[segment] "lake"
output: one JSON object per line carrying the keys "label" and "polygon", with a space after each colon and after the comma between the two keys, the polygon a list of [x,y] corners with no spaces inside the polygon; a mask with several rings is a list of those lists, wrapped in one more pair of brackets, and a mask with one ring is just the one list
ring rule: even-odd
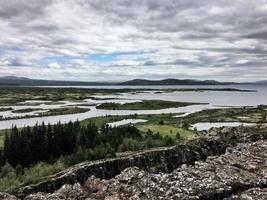
{"label": "lake", "polygon": [[[210,85],[212,86],[195,85],[193,86],[81,86],[83,87],[76,86],[73,88],[102,88],[109,89],[132,88],[144,88],[148,89],[146,92],[138,93],[124,93],[113,95],[97,95],[94,97],[109,98],[117,98],[119,99],[107,100],[94,100],[88,99],[81,103],[98,104],[106,102],[115,102],[120,103],[133,102],[143,100],[150,100],[154,99],[158,100],[177,101],[185,102],[208,103],[207,105],[195,105],[176,108],[171,108],[159,110],[104,110],[98,109],[94,106],[85,106],[91,109],[90,111],[83,113],[64,115],[42,117],[38,117],[23,119],[16,119],[0,121],[0,129],[4,129],[9,128],[13,125],[17,125],[18,127],[22,127],[28,125],[32,126],[37,123],[49,123],[53,124],[59,121],[64,122],[72,121],[101,116],[110,115],[146,114],[176,113],[185,113],[179,117],[181,117],[194,112],[200,111],[204,109],[211,109],[223,107],[238,106],[256,106],[260,104],[267,104],[267,86],[261,85],[222,85],[218,86]],[[172,92],[156,93],[153,91],[149,91],[149,89],[170,89],[169,88],[173,89],[186,88],[231,88],[251,90],[257,90],[257,92],[248,92],[226,91],[212,91],[198,92],[194,91],[178,92]],[[54,105],[48,105],[42,104],[34,106],[30,105],[26,105],[12,106],[16,109],[28,108],[30,107],[48,109],[71,105],[77,105],[82,102],[63,101],[62,104]],[[10,110],[5,112],[0,112],[0,115],[11,115]],[[85,107],[84,105],[79,107]],[[24,114],[20,114],[20,116]]]}

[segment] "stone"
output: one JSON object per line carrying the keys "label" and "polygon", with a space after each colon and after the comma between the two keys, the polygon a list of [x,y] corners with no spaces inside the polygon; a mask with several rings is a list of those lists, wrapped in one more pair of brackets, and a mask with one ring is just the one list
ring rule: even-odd
{"label": "stone", "polygon": [[[59,190],[53,193],[59,199],[65,199],[120,200],[143,200],[152,199],[156,200],[167,199],[222,199],[232,200],[241,199],[252,200],[257,199],[262,200],[267,198],[267,165],[266,161],[267,149],[267,141],[258,141],[256,142],[241,143],[234,147],[228,148],[225,153],[219,156],[211,156],[205,161],[199,161],[192,165],[184,165],[176,169],[170,173],[163,172],[157,173],[148,172],[136,167],[131,167],[124,170],[114,178],[107,180],[102,180],[93,176],[88,179],[82,187],[75,183],[73,186],[65,185]],[[45,199],[52,198],[51,193],[46,196],[38,199]]]}
{"label": "stone", "polygon": [[246,191],[242,192],[238,194],[232,195],[231,197],[224,199],[227,200],[266,200],[267,198],[267,188],[262,188],[264,189],[258,188],[253,188],[251,189],[250,189]]}
{"label": "stone", "polygon": [[14,196],[7,193],[1,192],[0,193],[0,200],[16,200],[18,199]]}

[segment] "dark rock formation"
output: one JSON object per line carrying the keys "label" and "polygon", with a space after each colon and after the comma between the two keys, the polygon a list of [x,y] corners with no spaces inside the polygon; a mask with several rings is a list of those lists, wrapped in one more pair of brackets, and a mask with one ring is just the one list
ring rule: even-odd
{"label": "dark rock formation", "polygon": [[15,196],[5,193],[0,192],[0,200],[17,200],[17,198]]}
{"label": "dark rock formation", "polygon": [[227,200],[266,200],[267,198],[267,188],[254,188],[247,190],[238,194],[232,195],[231,197],[224,199]]}
{"label": "dark rock formation", "polygon": [[123,170],[129,167],[135,166],[149,171],[153,169],[159,171],[169,172],[183,164],[194,164],[195,161],[200,160],[205,160],[209,156],[223,154],[228,144],[220,140],[200,138],[190,141],[183,145],[178,145],[174,147],[166,148],[162,148],[154,150],[150,150],[140,153],[138,153],[125,157],[104,160],[93,162],[82,163],[57,174],[46,178],[41,183],[29,185],[25,187],[21,186],[18,192],[22,197],[28,194],[39,192],[52,192],[60,188],[64,184],[72,184],[78,182],[82,184],[87,180],[87,178],[93,175],[102,179],[108,179],[112,178],[118,174]]}
{"label": "dark rock formation", "polygon": [[267,141],[262,141],[239,144],[235,147],[231,147],[227,148],[226,153],[220,156],[211,156],[205,161],[199,161],[192,165],[183,165],[170,173],[153,173],[142,170],[136,167],[128,168],[114,178],[107,180],[102,180],[93,176],[88,179],[82,187],[79,183],[72,185],[65,185],[59,190],[51,194],[40,193],[31,195],[25,198],[28,200],[69,199],[75,199],[120,200],[175,199],[187,200],[190,199],[200,199],[215,200],[226,199],[230,200],[243,199],[250,200],[267,199],[267,193],[266,189],[267,185]]}

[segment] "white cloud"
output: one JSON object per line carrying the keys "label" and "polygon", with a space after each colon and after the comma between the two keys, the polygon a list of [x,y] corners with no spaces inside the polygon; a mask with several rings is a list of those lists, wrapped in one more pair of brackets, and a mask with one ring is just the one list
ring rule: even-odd
{"label": "white cloud", "polygon": [[[69,78],[80,80],[128,79],[137,77],[156,78],[174,77],[179,78],[199,78],[204,79],[213,77],[220,80],[230,80],[238,75],[241,80],[254,79],[264,79],[262,71],[266,70],[267,58],[267,44],[266,29],[267,23],[266,0],[255,1],[245,0],[223,0],[219,1],[207,0],[134,0],[98,0],[45,0],[41,1],[29,0],[25,1],[13,0],[2,0],[0,8],[0,75],[14,74],[32,77],[63,79],[65,75]],[[142,54],[134,54],[120,55],[114,59],[105,63],[90,61],[86,56],[90,54],[100,53],[111,54],[115,52],[126,52],[128,51],[148,51]],[[51,57],[65,59],[65,61],[55,59],[48,62],[40,62]],[[247,76],[244,67],[250,72],[251,76]]]}
{"label": "white cloud", "polygon": [[51,63],[47,65],[51,68],[57,69],[61,69],[61,66],[57,63]]}

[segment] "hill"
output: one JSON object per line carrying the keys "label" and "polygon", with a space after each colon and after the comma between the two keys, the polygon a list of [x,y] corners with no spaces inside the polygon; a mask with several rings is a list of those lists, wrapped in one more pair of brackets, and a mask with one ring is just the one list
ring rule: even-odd
{"label": "hill", "polygon": [[255,82],[255,84],[260,84],[267,85],[267,80],[263,80]]}
{"label": "hill", "polygon": [[202,81],[202,80],[182,79],[171,79],[155,80],[137,79],[132,80],[124,82],[118,84],[121,85],[227,85],[236,84],[238,83],[230,82],[220,82],[212,80],[206,80]]}
{"label": "hill", "polygon": [[32,79],[24,77],[10,76],[2,76],[4,77],[0,77],[0,86],[87,86],[116,85],[129,86],[156,85],[221,85],[244,84],[258,84],[265,85],[267,84],[267,80],[258,81],[254,82],[239,83],[237,82],[221,82],[213,80],[204,80],[184,79],[174,79],[170,78],[170,79],[157,80],[139,79],[135,79],[127,81],[121,82],[100,82],[94,81],[96,82],[76,81],[68,81],[50,80],[36,79]]}
{"label": "hill", "polygon": [[111,85],[115,83],[103,82],[93,82],[75,81],[67,81],[49,80],[35,79],[31,79],[23,77],[9,76],[3,76],[5,77],[0,77],[0,87],[1,85],[4,86],[79,86],[98,85]]}

